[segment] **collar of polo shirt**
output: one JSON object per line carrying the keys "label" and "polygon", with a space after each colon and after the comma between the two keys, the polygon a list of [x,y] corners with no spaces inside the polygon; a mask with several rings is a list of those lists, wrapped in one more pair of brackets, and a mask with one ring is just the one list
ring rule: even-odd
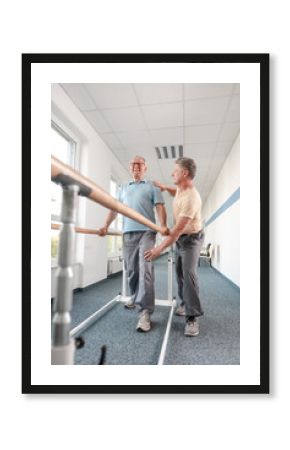
{"label": "collar of polo shirt", "polygon": [[147,180],[145,179],[138,181],[131,180],[129,183],[129,185],[133,184],[137,183],[135,184],[140,183],[147,183]]}

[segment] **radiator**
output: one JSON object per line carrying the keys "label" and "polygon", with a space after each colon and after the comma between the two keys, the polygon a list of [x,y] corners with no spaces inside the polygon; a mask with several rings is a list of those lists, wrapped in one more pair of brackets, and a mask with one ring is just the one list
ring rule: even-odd
{"label": "radiator", "polygon": [[120,261],[119,257],[115,257],[113,258],[109,258],[108,261],[108,275],[113,274],[117,272],[122,271],[122,261]]}

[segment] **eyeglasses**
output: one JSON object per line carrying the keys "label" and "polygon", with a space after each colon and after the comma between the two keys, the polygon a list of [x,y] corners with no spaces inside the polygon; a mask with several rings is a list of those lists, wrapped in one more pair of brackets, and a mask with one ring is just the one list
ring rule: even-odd
{"label": "eyeglasses", "polygon": [[145,163],[143,162],[130,162],[130,164],[129,162],[130,166],[139,165],[140,166],[141,165],[145,165]]}

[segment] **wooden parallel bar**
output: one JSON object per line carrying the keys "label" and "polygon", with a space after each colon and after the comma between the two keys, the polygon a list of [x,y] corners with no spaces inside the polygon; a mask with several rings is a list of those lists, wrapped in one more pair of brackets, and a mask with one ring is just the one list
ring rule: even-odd
{"label": "wooden parallel bar", "polygon": [[[79,227],[75,227],[75,231],[78,233],[86,234],[99,235],[100,233],[101,232],[97,229],[91,229]],[[122,233],[119,231],[112,230],[108,230],[107,235],[116,236],[122,236]],[[51,229],[56,230],[60,230],[61,226],[60,224],[56,223],[51,223]]]}
{"label": "wooden parallel bar", "polygon": [[63,163],[53,156],[51,158],[51,180],[63,186],[74,184],[79,185],[79,194],[89,198],[93,201],[107,208],[139,222],[157,232],[161,232],[161,227],[147,219],[141,214],[125,205],[114,198],[93,182],[69,166]]}

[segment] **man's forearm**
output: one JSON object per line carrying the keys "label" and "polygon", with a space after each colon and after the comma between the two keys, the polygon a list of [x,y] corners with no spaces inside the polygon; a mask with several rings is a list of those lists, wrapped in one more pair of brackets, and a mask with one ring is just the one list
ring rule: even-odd
{"label": "man's forearm", "polygon": [[166,210],[164,206],[164,205],[159,204],[161,205],[157,205],[156,208],[159,221],[161,226],[164,227],[167,225],[167,217]]}
{"label": "man's forearm", "polygon": [[174,197],[176,193],[177,188],[175,186],[163,185],[164,189],[165,190],[172,196]]}
{"label": "man's forearm", "polygon": [[115,219],[117,215],[117,212],[113,211],[109,211],[109,212],[106,218],[105,222],[105,226],[108,227],[111,225],[111,224]]}
{"label": "man's forearm", "polygon": [[158,247],[161,252],[178,240],[179,237],[183,232],[189,220],[190,219],[186,218],[183,217],[179,219],[176,225],[171,229],[170,234],[168,237],[166,237]]}
{"label": "man's forearm", "polygon": [[169,235],[169,236],[165,238],[159,246],[160,252],[164,251],[167,247],[169,247],[175,242],[176,242],[177,239],[178,238],[172,235]]}

